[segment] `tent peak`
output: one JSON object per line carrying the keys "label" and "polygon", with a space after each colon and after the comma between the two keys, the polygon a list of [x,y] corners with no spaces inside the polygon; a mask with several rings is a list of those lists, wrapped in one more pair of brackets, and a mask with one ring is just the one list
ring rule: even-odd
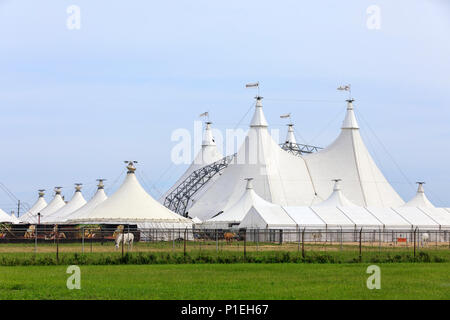
{"label": "tent peak", "polygon": [[216,145],[212,132],[211,126],[212,122],[208,121],[206,122],[205,123],[205,129],[203,137],[202,146],[214,146]]}
{"label": "tent peak", "polygon": [[252,190],[253,188],[253,178],[245,178],[247,179],[243,179],[247,181],[246,188],[246,190]]}
{"label": "tent peak", "polygon": [[262,109],[262,101],[263,97],[259,96],[255,96],[256,101],[255,110],[250,126],[251,127],[268,127],[268,124]]}
{"label": "tent peak", "polygon": [[334,183],[333,191],[340,191],[342,190],[341,183],[342,179],[334,179],[332,180]]}
{"label": "tent peak", "polygon": [[287,132],[286,142],[289,143],[294,144],[298,143],[296,141],[294,130],[294,125],[293,123],[289,123],[288,125],[287,123],[288,129],[288,134]]}
{"label": "tent peak", "polygon": [[81,192],[82,187],[82,183],[75,183],[75,192]]}
{"label": "tent peak", "polygon": [[97,179],[96,181],[98,182],[98,186],[97,184],[98,190],[104,189],[104,181],[108,180],[106,179]]}
{"label": "tent peak", "polygon": [[418,184],[418,188],[417,193],[425,193],[424,188],[424,186],[422,186],[426,183],[424,182],[415,182]]}
{"label": "tent peak", "polygon": [[128,169],[127,174],[134,174],[136,170],[135,164],[139,163],[138,162],[133,160],[127,160],[129,161],[124,161],[125,164],[127,164],[126,168]]}
{"label": "tent peak", "polygon": [[354,107],[353,105],[354,99],[345,100],[347,101],[347,111],[345,119],[342,126],[342,129],[359,129],[359,125],[358,125],[354,111]]}
{"label": "tent peak", "polygon": [[45,195],[45,191],[47,190],[43,189],[39,189],[38,192],[40,198],[43,198]]}
{"label": "tent peak", "polygon": [[54,189],[55,195],[60,195],[62,191],[62,189],[61,191],[62,187],[55,187]]}

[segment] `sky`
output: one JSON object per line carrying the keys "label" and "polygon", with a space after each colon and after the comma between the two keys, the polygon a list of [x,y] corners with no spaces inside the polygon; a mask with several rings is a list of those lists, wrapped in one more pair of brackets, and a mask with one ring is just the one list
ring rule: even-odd
{"label": "sky", "polygon": [[[0,0],[0,147],[0,182],[25,204],[32,205],[37,198],[37,189],[47,189],[47,200],[51,200],[53,187],[62,186],[66,199],[71,199],[74,183],[83,182],[86,199],[95,192],[96,178],[106,178],[107,192],[114,192],[124,177],[124,160],[138,160],[138,177],[147,191],[155,197],[161,195],[186,170],[186,165],[173,165],[170,152],[176,143],[170,139],[175,129],[184,128],[192,131],[202,112],[208,111],[216,129],[247,128],[252,114],[248,110],[254,102],[255,90],[243,88],[247,82],[259,81],[266,116],[271,127],[285,135],[286,121],[279,118],[280,114],[291,112],[299,142],[325,147],[337,137],[344,115],[346,94],[335,90],[340,85],[351,83],[362,134],[371,153],[387,178],[406,201],[415,194],[415,181],[426,181],[427,196],[438,206],[450,207],[450,2],[443,0],[314,1],[306,3],[293,0],[267,1],[157,1],[69,0]],[[73,4],[80,9],[80,29],[67,28],[72,14],[67,11]],[[8,213],[16,207],[13,199],[0,189],[0,207]],[[379,14],[374,17],[373,5]]]}

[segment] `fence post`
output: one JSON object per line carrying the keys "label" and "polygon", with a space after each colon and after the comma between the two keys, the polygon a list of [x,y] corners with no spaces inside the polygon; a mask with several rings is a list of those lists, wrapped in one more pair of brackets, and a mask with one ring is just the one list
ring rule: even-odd
{"label": "fence post", "polygon": [[121,250],[122,254],[122,259],[124,256],[124,228],[123,226],[122,233],[122,252]]}
{"label": "fence post", "polygon": [[172,239],[173,237],[172,241],[173,239],[172,251],[176,250],[175,249],[175,230],[172,230]]}
{"label": "fence post", "polygon": [[416,257],[416,238],[417,226],[416,229],[414,231],[414,261]]}
{"label": "fence post", "polygon": [[362,259],[362,229],[361,227],[359,234],[359,260],[361,263]]}
{"label": "fence post", "polygon": [[59,263],[59,231],[58,226],[56,226],[56,230],[55,234],[56,238],[56,258],[58,265]]}
{"label": "fence post", "polygon": [[84,227],[82,227],[82,252],[84,255],[84,238],[85,234]]}
{"label": "fence post", "polygon": [[298,246],[297,251],[300,252],[301,240],[300,231],[297,229]]}
{"label": "fence post", "polygon": [[38,227],[36,224],[35,233],[35,253],[37,253],[37,248],[38,232]]}
{"label": "fence post", "polygon": [[246,261],[246,229],[244,232],[244,261]]}
{"label": "fence post", "polygon": [[184,258],[186,255],[186,242],[187,232],[187,228],[185,229],[184,238]]}
{"label": "fence post", "polygon": [[305,227],[302,232],[302,258],[305,258],[305,250],[304,246],[305,238]]}
{"label": "fence post", "polygon": [[216,250],[217,254],[219,252],[218,241],[218,232],[216,228],[215,230],[216,245]]}

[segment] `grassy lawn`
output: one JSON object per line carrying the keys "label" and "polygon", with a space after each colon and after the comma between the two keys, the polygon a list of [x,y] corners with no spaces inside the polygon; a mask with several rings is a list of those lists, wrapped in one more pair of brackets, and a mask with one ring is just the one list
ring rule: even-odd
{"label": "grassy lawn", "polygon": [[395,264],[378,264],[381,268],[381,290],[367,290],[366,285],[367,276],[366,271],[368,264],[245,264],[157,265],[81,266],[81,290],[67,290],[66,285],[66,266],[32,266],[0,267],[0,299],[450,299],[450,263],[397,263]]}

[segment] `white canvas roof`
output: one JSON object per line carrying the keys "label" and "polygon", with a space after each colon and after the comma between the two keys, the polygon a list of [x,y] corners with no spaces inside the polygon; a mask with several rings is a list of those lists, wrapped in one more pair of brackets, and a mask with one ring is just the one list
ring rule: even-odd
{"label": "white canvas roof", "polygon": [[[193,162],[185,172],[169,190],[160,198],[160,202],[164,202],[165,198],[173,191],[183,182],[195,171],[205,166],[213,163],[223,158],[223,156],[218,149],[214,138],[212,132],[211,126],[212,122],[206,122],[204,134],[201,149],[196,156]],[[187,208],[191,207],[189,205]]]}
{"label": "white canvas roof", "polygon": [[346,198],[342,191],[341,183],[341,179],[335,179],[334,182],[333,192],[331,194],[327,199],[317,204],[317,206],[322,207],[328,207],[347,206],[355,206],[351,201]]}
{"label": "white canvas roof", "polygon": [[47,206],[47,203],[44,197],[45,195],[44,190],[39,190],[39,195],[38,199],[30,209],[20,217],[21,221],[24,223],[30,223],[34,224],[37,223],[37,213],[39,212]]}
{"label": "white canvas roof", "polygon": [[450,214],[445,210],[441,208],[436,208],[427,197],[425,193],[423,183],[420,181],[417,192],[415,197],[405,204],[405,207],[417,207],[430,218],[441,226],[441,227],[448,228],[450,227]]}
{"label": "white canvas roof", "polygon": [[104,185],[103,183],[104,179],[99,179],[98,182],[99,180],[98,188],[94,196],[84,205],[77,210],[68,215],[66,221],[70,223],[71,221],[75,222],[89,217],[94,208],[107,199],[107,196],[104,190]]}
{"label": "white canvas roof", "polygon": [[333,185],[329,180],[338,178],[342,179],[344,193],[350,201],[359,206],[375,206],[380,207],[399,206],[405,203],[387,181],[373,160],[362,139],[353,109],[353,100],[348,100],[347,113],[339,136],[330,146],[316,153],[302,155],[306,162],[311,173],[312,179],[319,196],[323,199],[331,192]]}
{"label": "white canvas roof", "polygon": [[277,205],[269,206],[262,207],[258,209],[252,206],[248,213],[245,216],[239,226],[239,228],[257,229],[294,229],[298,226],[293,219],[287,214],[281,206]]}
{"label": "white canvas roof", "polygon": [[358,227],[370,227],[383,228],[383,223],[363,207],[351,206],[339,206],[338,208]]}
{"label": "white canvas roof", "polygon": [[189,216],[206,220],[229,207],[238,201],[242,195],[242,191],[245,187],[245,178],[254,177],[253,184],[255,192],[265,200],[275,204],[296,206],[312,204],[315,197],[314,189],[304,160],[281,149],[268,132],[266,119],[262,110],[262,98],[257,97],[254,115],[247,135],[244,142],[238,151],[236,156],[218,179],[203,193],[199,195],[194,195],[194,203],[189,212]]}
{"label": "white canvas roof", "polygon": [[347,216],[346,218],[345,214],[337,207],[316,206],[311,208],[326,224],[328,228],[354,228],[355,224]]}
{"label": "white canvas roof", "polygon": [[287,143],[295,144],[297,143],[294,131],[293,124],[288,124],[288,130],[286,140]]}
{"label": "white canvas roof", "polygon": [[390,208],[372,207],[365,208],[372,214],[380,221],[382,222],[385,228],[403,229],[407,229],[412,227],[411,223],[406,220],[396,212]]}
{"label": "white canvas roof", "polygon": [[202,222],[199,218],[195,217],[192,219],[192,222],[195,224],[201,224]]}
{"label": "white canvas roof", "polygon": [[83,196],[81,190],[81,184],[76,184],[75,188],[75,192],[71,200],[64,206],[60,209],[51,214],[48,215],[42,218],[41,222],[46,223],[61,223],[65,221],[70,214],[77,210],[81,207],[87,203]]}
{"label": "white canvas roof", "polygon": [[49,216],[61,208],[66,205],[66,204],[61,195],[61,188],[56,186],[55,191],[55,195],[52,201],[43,209],[39,212],[41,216],[41,223],[45,217]]}
{"label": "white canvas roof", "polygon": [[18,219],[15,217],[6,213],[6,212],[1,209],[0,210],[0,223],[12,223],[14,224],[19,223]]}
{"label": "white canvas roof", "polygon": [[253,188],[253,179],[247,178],[247,184],[244,192],[241,196],[239,200],[235,203],[224,209],[223,213],[204,222],[204,226],[209,225],[215,228],[228,228],[230,224],[238,224],[241,222],[252,207],[256,207],[258,210],[267,207],[271,207],[275,206],[275,205],[264,200],[256,194]]}
{"label": "white canvas roof", "polygon": [[82,222],[89,223],[119,223],[130,224],[134,223],[147,224],[153,224],[152,225],[164,223],[164,226],[171,226],[171,228],[192,226],[190,219],[185,218],[171,211],[152,198],[142,187],[138,181],[135,174],[135,169],[133,162],[129,162],[127,167],[128,171],[124,182],[118,190],[114,194],[94,208],[88,218],[84,218]]}
{"label": "white canvas roof", "polygon": [[439,224],[424,213],[423,211],[416,207],[412,207],[402,206],[404,207],[394,208],[392,209],[395,211],[415,227],[424,228],[439,228]]}
{"label": "white canvas roof", "polygon": [[288,214],[295,222],[299,228],[325,228],[326,224],[310,207],[302,206],[300,207],[284,207],[284,209]]}

